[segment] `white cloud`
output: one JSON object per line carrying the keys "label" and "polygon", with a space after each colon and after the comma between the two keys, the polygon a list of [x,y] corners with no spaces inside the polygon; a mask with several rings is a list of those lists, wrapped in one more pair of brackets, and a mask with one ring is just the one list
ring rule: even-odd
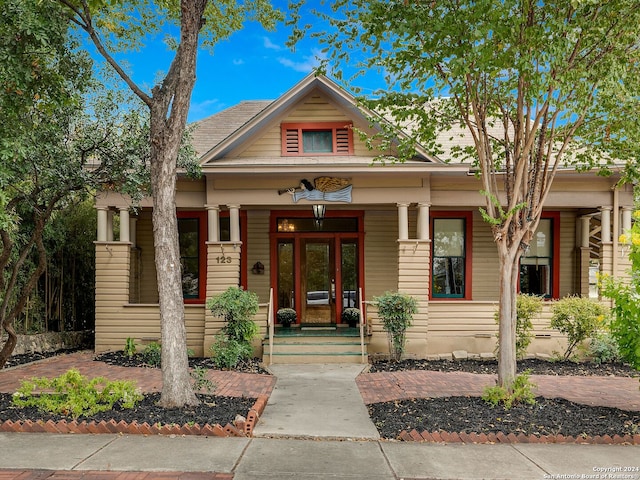
{"label": "white cloud", "polygon": [[278,58],[279,63],[287,67],[299,72],[308,73],[317,67],[318,67],[321,61],[326,58],[322,51],[318,49],[314,49],[312,52],[312,55],[307,55],[302,57],[303,61],[295,61],[289,58],[281,57]]}
{"label": "white cloud", "polygon": [[190,106],[189,115],[189,122],[197,121],[212,115],[225,108],[225,104],[218,99],[209,99],[201,102],[192,102]]}
{"label": "white cloud", "polygon": [[233,59],[233,65],[243,65],[245,63],[244,59]]}
{"label": "white cloud", "polygon": [[267,36],[263,37],[263,46],[268,49],[279,51],[282,50],[282,47],[278,45],[273,43]]}

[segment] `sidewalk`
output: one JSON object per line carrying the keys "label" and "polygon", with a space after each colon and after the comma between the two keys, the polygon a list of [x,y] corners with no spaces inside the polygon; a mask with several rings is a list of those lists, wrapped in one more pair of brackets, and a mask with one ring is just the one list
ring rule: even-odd
{"label": "sidewalk", "polygon": [[122,480],[159,479],[274,480],[279,479],[312,480],[343,479],[347,480],[480,479],[540,480],[554,478],[610,478],[639,479],[640,457],[640,446],[533,444],[488,445],[384,442],[380,441],[326,441],[290,439],[146,436],[18,434],[0,433],[0,479],[77,479]]}
{"label": "sidewalk", "polygon": [[[351,365],[278,366],[273,366],[274,376],[228,372],[209,372],[218,387],[216,394],[235,396],[269,396],[269,401],[252,438],[229,438],[170,435],[99,435],[0,433],[0,479],[98,479],[102,480],[161,479],[221,480],[324,479],[466,479],[621,478],[640,480],[640,446],[621,445],[413,443],[377,440],[377,433],[366,412],[365,403],[423,396],[474,395],[493,382],[492,376],[424,371],[364,374],[356,377],[363,367]],[[59,375],[73,366],[86,375],[135,380],[147,392],[160,390],[160,370],[117,367],[94,361],[92,353],[76,353],[0,371],[0,391],[13,392],[22,378]],[[538,393],[593,404],[603,404],[640,410],[640,393],[637,379],[610,377],[562,377],[536,376],[531,379],[539,385]]]}

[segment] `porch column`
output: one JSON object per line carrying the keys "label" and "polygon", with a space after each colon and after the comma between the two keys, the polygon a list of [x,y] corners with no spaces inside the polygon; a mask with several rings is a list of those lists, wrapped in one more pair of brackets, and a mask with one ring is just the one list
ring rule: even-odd
{"label": "porch column", "polygon": [[622,233],[626,233],[631,230],[632,224],[632,208],[630,207],[622,207]]}
{"label": "porch column", "polygon": [[430,204],[426,203],[418,203],[417,236],[418,240],[427,240],[430,238],[429,225],[429,212]]}
{"label": "porch column", "polygon": [[600,256],[600,273],[603,274],[615,275],[614,269],[613,254],[614,254],[611,233],[611,214],[612,206],[604,206],[600,208],[601,214],[601,233]]}
{"label": "porch column", "polygon": [[135,217],[130,217],[129,222],[129,229],[130,241],[132,244],[132,248],[136,248],[137,228],[137,223],[138,219]]}
{"label": "porch column", "polygon": [[589,244],[590,238],[590,216],[585,215],[578,218],[580,229],[580,235],[578,249],[577,253],[578,257],[577,282],[580,296],[585,297],[589,297],[590,290],[589,277],[590,255],[590,248]]}
{"label": "porch column", "polygon": [[228,205],[230,212],[230,242],[240,242],[240,230],[239,211],[240,205]]}
{"label": "porch column", "polygon": [[608,243],[612,241],[611,236],[611,213],[612,207],[608,206],[604,206],[600,208],[601,214],[601,239],[602,243]]}
{"label": "porch column", "polygon": [[107,241],[112,242],[113,242],[114,238],[113,223],[113,211],[109,210],[107,212]]}
{"label": "porch column", "polygon": [[108,223],[108,207],[97,207],[97,241],[102,242],[107,241],[108,229],[107,225]]}
{"label": "porch column", "polygon": [[130,242],[130,233],[129,212],[129,208],[120,208],[119,212],[120,218],[120,239],[119,237],[120,242]]}
{"label": "porch column", "polygon": [[398,240],[408,240],[408,203],[397,203],[398,213]]}
{"label": "porch column", "polygon": [[206,205],[207,212],[208,218],[208,242],[219,242],[219,205]]}

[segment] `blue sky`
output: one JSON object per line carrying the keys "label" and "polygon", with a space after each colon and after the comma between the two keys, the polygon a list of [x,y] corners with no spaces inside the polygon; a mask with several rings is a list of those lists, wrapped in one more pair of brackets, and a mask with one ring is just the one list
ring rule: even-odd
{"label": "blue sky", "polygon": [[[230,39],[218,44],[212,53],[202,49],[198,58],[196,85],[193,92],[189,121],[194,122],[237,104],[243,100],[274,100],[291,88],[313,70],[318,64],[318,57],[322,57],[321,47],[315,39],[305,38],[297,45],[294,53],[285,44],[291,30],[280,23],[275,31],[266,31],[258,23],[247,23],[243,29],[233,34]],[[127,55],[129,69],[135,81],[149,89],[159,72],[166,71],[173,54],[162,42],[162,38],[158,38],[139,53]],[[312,8],[327,8],[321,0],[309,0],[303,8],[304,22],[315,22],[314,28],[318,26],[318,19],[309,13]],[[287,0],[273,0],[273,5],[286,11]],[[361,77],[358,81],[358,87],[369,87]],[[370,85],[371,91],[377,86]]]}

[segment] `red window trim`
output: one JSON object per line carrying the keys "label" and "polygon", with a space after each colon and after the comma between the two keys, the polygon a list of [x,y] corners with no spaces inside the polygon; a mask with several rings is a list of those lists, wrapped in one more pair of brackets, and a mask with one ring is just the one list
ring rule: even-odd
{"label": "red window trim", "polygon": [[[318,122],[296,123],[281,123],[281,148],[282,156],[297,156],[304,155],[323,156],[354,155],[353,128],[353,124],[350,122]],[[333,140],[333,152],[327,153],[309,152],[308,154],[303,151],[302,135],[303,131],[327,131],[332,130]],[[346,130],[348,144],[347,151],[339,151],[338,146],[339,142],[338,135],[338,131]],[[288,133],[297,131],[297,148],[295,152],[288,151]]]}
{"label": "red window trim", "polygon": [[[549,300],[560,299],[560,212],[556,211],[544,211],[541,215],[541,219],[551,219],[552,223],[552,240],[553,244],[552,249],[553,254],[552,263],[552,293],[551,298],[546,298]],[[518,277],[517,289],[520,293],[520,283],[519,272]]]}
{"label": "red window trim", "polygon": [[434,243],[432,239],[431,245],[429,275],[429,300],[438,301],[461,301],[472,300],[472,253],[473,211],[430,211],[430,232],[434,233],[434,219],[448,219],[446,218],[457,219],[461,218],[465,219],[465,274],[464,297],[435,297],[432,295],[433,253]]}
{"label": "red window trim", "polygon": [[[199,243],[199,298],[182,299],[185,304],[202,304],[206,303],[207,295],[206,289],[207,281],[207,254],[208,228],[208,216],[206,211],[181,210],[177,212],[177,218],[199,218],[199,235],[200,239]],[[241,240],[244,246],[241,250],[240,267],[240,286],[246,289],[247,283],[247,220],[246,211],[240,209],[240,228]],[[219,212],[219,217],[229,217],[229,210],[223,210]]]}

